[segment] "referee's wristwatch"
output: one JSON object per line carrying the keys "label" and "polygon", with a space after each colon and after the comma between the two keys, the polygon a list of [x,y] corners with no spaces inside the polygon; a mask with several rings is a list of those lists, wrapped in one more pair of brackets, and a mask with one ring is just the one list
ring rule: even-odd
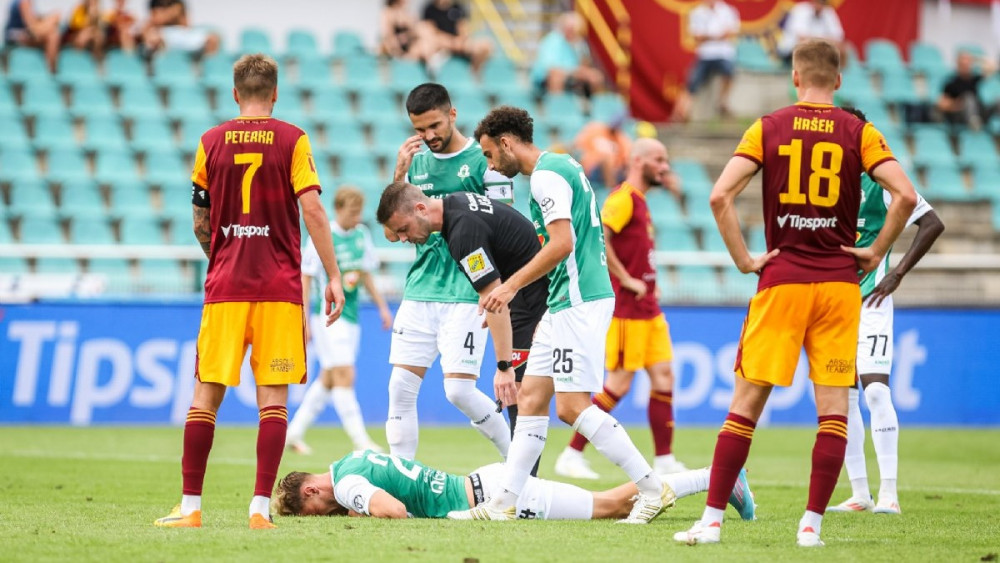
{"label": "referee's wristwatch", "polygon": [[497,369],[500,371],[506,371],[512,368],[512,362],[508,361],[501,360],[497,362]]}

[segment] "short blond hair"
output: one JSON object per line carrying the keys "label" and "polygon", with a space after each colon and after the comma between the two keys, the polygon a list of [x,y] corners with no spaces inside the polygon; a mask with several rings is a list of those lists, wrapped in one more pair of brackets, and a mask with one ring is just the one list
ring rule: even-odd
{"label": "short blond hair", "polygon": [[818,39],[804,41],[794,48],[792,57],[794,70],[798,72],[802,84],[822,88],[833,88],[836,84],[837,77],[840,71],[840,54],[838,48],[829,41]]}
{"label": "short blond hair", "polygon": [[271,510],[276,513],[283,516],[292,516],[301,514],[303,508],[302,487],[309,474],[302,472],[291,472],[279,481],[276,487],[275,493],[271,502]]}
{"label": "short blond hair", "polygon": [[362,205],[364,204],[364,195],[359,189],[352,186],[341,186],[335,193],[333,202],[334,204],[334,209],[338,210],[353,204]]}
{"label": "short blond hair", "polygon": [[278,83],[278,64],[274,59],[261,53],[244,55],[237,60],[233,67],[234,85],[240,97],[244,99],[259,100],[269,100]]}

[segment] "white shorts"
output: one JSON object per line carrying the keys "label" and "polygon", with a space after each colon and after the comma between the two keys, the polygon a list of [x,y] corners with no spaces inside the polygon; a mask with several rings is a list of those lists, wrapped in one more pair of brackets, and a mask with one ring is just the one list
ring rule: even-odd
{"label": "white shorts", "polygon": [[477,304],[430,302],[403,300],[396,314],[393,326],[389,362],[393,365],[406,365],[426,368],[431,366],[440,353],[442,373],[453,373],[479,376],[487,340],[488,329],[482,326],[484,317],[477,315]]}
{"label": "white shorts", "polygon": [[325,326],[325,316],[313,315],[310,318],[310,331],[321,369],[327,369],[344,366],[354,366],[360,343],[360,328],[358,324],[340,319],[329,327]]}
{"label": "white shorts", "polygon": [[555,392],[600,392],[603,387],[606,339],[613,313],[615,302],[614,297],[588,302],[554,313],[546,312],[538,324],[528,357],[525,375],[553,377]]}
{"label": "white shorts", "polygon": [[[569,484],[529,477],[525,483],[524,487],[516,502],[516,514],[519,519],[567,520],[588,520],[592,517],[594,500],[591,492]],[[479,474],[485,500],[491,498],[492,494],[501,490],[504,468],[503,463],[495,463],[476,469],[473,473]]]}
{"label": "white shorts", "polygon": [[859,335],[856,364],[858,375],[875,374],[890,374],[892,366],[893,354],[893,306],[892,297],[888,296],[878,307],[867,307],[865,302],[862,306],[859,329]]}

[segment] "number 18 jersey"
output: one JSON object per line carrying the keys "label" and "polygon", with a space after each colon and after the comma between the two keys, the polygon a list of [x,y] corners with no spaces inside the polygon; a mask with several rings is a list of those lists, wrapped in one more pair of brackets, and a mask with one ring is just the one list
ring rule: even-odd
{"label": "number 18 jersey", "polygon": [[837,281],[857,283],[857,266],[853,256],[843,251],[840,246],[854,246],[855,229],[861,197],[860,172],[870,173],[879,165],[894,158],[881,133],[870,124],[833,105],[800,102],[758,119],[746,132],[734,154],[754,161],[763,168],[763,210],[767,250],[780,249],[780,253],[767,264],[761,273],[758,289],[784,284]]}

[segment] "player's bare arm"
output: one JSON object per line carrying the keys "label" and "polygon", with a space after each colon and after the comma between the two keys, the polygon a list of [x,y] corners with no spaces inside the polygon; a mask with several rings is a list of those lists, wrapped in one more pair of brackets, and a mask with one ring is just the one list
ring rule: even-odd
{"label": "player's bare arm", "polygon": [[[512,328],[509,307],[505,307],[498,313],[486,312],[486,322],[493,340],[496,359],[509,359],[513,357]],[[493,380],[495,396],[505,406],[516,404],[517,400],[517,388],[515,384],[515,374],[512,366],[502,371],[497,369]],[[486,298],[490,293],[501,285],[499,277],[478,291],[481,298]]]}
{"label": "player's bare arm", "polygon": [[193,204],[193,227],[194,233],[201,247],[207,258],[211,259],[211,236],[210,213],[210,208],[195,206]]}
{"label": "player's bare arm", "polygon": [[905,225],[917,202],[917,197],[914,187],[899,163],[893,159],[878,165],[869,175],[891,194],[892,200],[888,208],[884,225],[878,236],[871,246],[866,248],[841,247],[846,251],[854,255],[860,269],[867,274],[875,269],[895,242]]}
{"label": "player's bare arm", "polygon": [[376,518],[406,519],[408,516],[405,505],[386,491],[379,489],[372,496],[369,503],[369,515]]}
{"label": "player's bare arm", "polygon": [[302,283],[303,295],[302,299],[303,309],[303,316],[304,338],[305,342],[309,342],[311,338],[310,329],[310,322],[309,324],[308,319],[310,308],[310,290],[313,277],[307,274],[302,274]]}
{"label": "player's bare arm", "polygon": [[422,144],[422,137],[419,135],[414,135],[405,140],[398,152],[393,176],[395,181],[403,181],[405,178],[411,164],[414,155],[420,152]]}
{"label": "player's bare arm", "polygon": [[779,253],[779,249],[775,249],[765,254],[755,258],[751,255],[743,238],[735,205],[736,198],[746,187],[759,168],[756,162],[741,156],[735,156],[730,159],[713,188],[710,197],[710,205],[721,235],[736,266],[742,273],[759,272],[769,260]]}
{"label": "player's bare arm", "polygon": [[531,260],[507,280],[491,291],[487,296],[480,299],[479,309],[480,315],[483,311],[497,312],[506,307],[520,289],[552,271],[555,267],[571,253],[573,248],[573,238],[572,225],[569,219],[557,219],[546,225],[549,236],[549,240]]}
{"label": "player's bare arm", "polygon": [[393,321],[393,316],[383,296],[374,283],[374,279],[370,272],[364,271],[360,274],[362,283],[369,294],[373,302],[378,309],[383,329],[387,330],[391,328]]}
{"label": "player's bare arm", "polygon": [[[610,274],[619,280],[622,287],[636,294],[637,299],[641,299],[647,292],[647,287],[645,282],[630,275],[618,257],[611,244],[607,244],[605,248],[607,264]],[[605,241],[609,240],[614,233],[607,225],[603,225],[604,235]]]}
{"label": "player's bare arm", "polygon": [[915,221],[918,230],[909,249],[901,258],[897,266],[888,272],[868,297],[866,307],[880,306],[883,301],[897,289],[903,278],[922,258],[945,229],[944,224],[932,209]]}
{"label": "player's bare arm", "polygon": [[328,217],[316,191],[310,191],[301,195],[299,199],[305,224],[314,244],[329,279],[328,284],[324,292],[326,302],[325,311],[327,317],[326,326],[331,325],[341,314],[345,301],[340,272],[336,259]]}

